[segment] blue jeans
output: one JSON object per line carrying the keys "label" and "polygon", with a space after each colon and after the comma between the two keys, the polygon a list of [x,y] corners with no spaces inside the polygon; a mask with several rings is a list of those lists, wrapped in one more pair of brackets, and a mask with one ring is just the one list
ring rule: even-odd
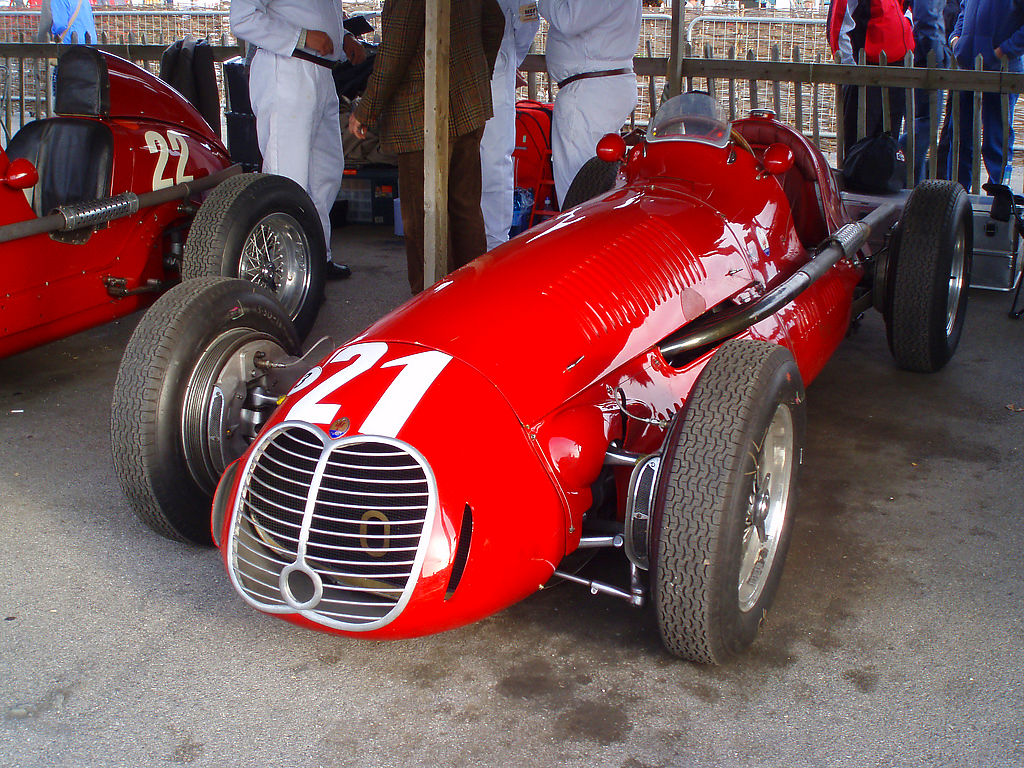
{"label": "blue jeans", "polygon": [[[981,146],[982,158],[989,182],[1002,183],[1009,177],[1014,135],[1012,126],[1013,114],[1018,94],[1012,93],[1008,95],[1008,116],[1010,124],[1006,156],[1003,151],[1004,139],[1003,135],[1002,96],[997,93],[987,92],[982,94],[981,109],[982,137]],[[947,163],[950,178],[955,178],[969,191],[972,178],[974,131],[973,93],[965,92],[960,94],[959,115],[959,162],[957,172],[953,175],[951,150]]]}

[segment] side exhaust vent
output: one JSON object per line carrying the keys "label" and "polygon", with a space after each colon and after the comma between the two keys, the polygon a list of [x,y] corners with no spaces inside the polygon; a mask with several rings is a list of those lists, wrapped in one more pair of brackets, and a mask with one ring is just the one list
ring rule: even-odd
{"label": "side exhaust vent", "polygon": [[472,510],[468,503],[465,507],[458,537],[458,545],[448,586],[445,593],[445,600],[451,599],[461,580],[468,558],[473,529]]}

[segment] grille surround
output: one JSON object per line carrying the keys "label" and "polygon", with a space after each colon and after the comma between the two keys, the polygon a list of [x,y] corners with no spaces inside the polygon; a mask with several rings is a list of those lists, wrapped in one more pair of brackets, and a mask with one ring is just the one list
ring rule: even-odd
{"label": "grille surround", "polygon": [[246,602],[261,611],[274,614],[295,613],[325,627],[354,632],[375,630],[393,621],[407,605],[421,573],[437,509],[437,484],[428,462],[414,447],[391,437],[355,435],[332,439],[320,429],[304,422],[285,421],[261,435],[244,466],[232,506],[233,512],[226,545],[228,569],[232,584]]}

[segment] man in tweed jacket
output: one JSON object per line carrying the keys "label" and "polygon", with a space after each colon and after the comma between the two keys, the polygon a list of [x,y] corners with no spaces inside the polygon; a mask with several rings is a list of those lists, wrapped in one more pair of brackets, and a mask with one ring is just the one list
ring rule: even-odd
{"label": "man in tweed jacket", "polygon": [[[381,16],[381,43],[367,89],[349,121],[349,130],[360,139],[368,127],[376,127],[380,135],[382,149],[398,154],[400,198],[411,291],[415,294],[424,289],[423,218],[423,152],[426,0],[385,0]],[[492,114],[490,79],[504,29],[504,16],[495,0],[457,0],[452,7],[450,34],[449,90],[449,196],[448,203],[450,246],[447,263],[451,269],[463,266],[486,251],[486,238],[480,204],[481,184],[479,146],[484,124]]]}

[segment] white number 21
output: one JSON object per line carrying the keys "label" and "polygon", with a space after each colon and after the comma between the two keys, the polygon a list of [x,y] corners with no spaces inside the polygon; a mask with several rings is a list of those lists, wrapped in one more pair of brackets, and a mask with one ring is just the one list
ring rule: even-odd
{"label": "white number 21", "polygon": [[[396,436],[426,392],[451,359],[450,355],[431,350],[395,359],[380,365],[380,369],[401,367],[398,374],[381,395],[359,429],[360,433],[392,437]],[[370,370],[383,358],[389,346],[383,342],[365,342],[340,349],[323,364],[351,361],[349,365],[326,379],[306,393],[291,408],[288,419],[320,424],[331,424],[342,406],[323,401],[342,386]],[[289,394],[298,392],[323,369],[316,368],[301,379]]]}

